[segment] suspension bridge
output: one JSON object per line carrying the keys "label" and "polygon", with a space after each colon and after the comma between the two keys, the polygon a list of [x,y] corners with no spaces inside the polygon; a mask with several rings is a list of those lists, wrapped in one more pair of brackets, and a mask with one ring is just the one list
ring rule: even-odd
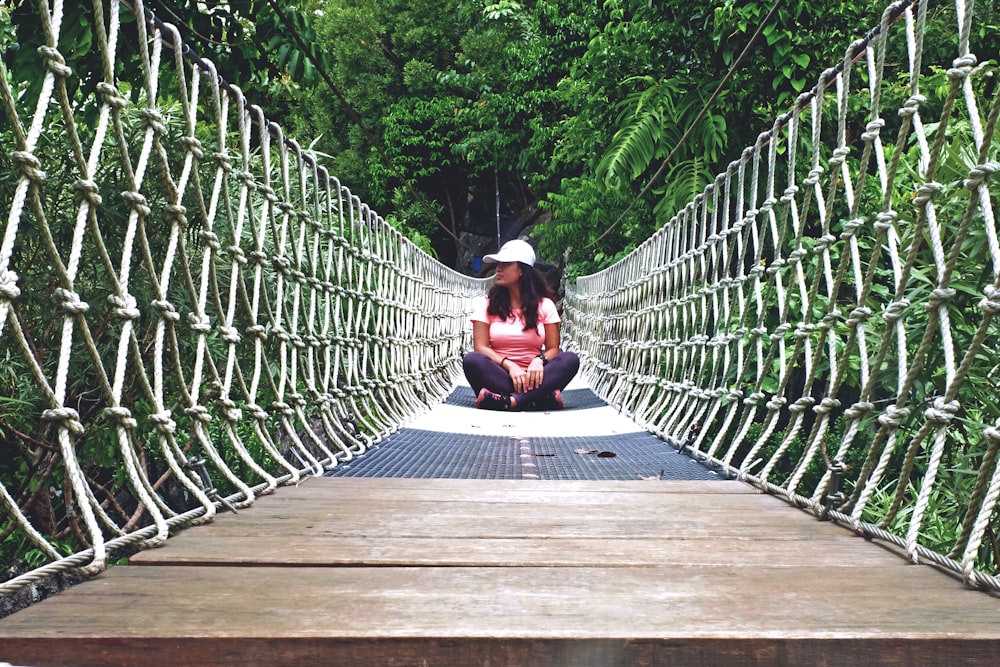
{"label": "suspension bridge", "polygon": [[[582,359],[581,379],[560,413],[476,412],[460,375],[471,304],[489,282],[456,273],[421,252],[183,43],[177,30],[132,3],[94,2],[103,78],[90,93],[67,84],[72,73],[59,49],[64,3],[38,3],[43,79],[35,94],[0,67],[7,182],[0,256],[1,544],[32,564],[0,584],[3,600],[35,596],[44,582],[71,574],[84,583],[0,619],[0,661],[25,665],[135,664],[156,659],[179,664],[855,664],[995,664],[1000,653],[997,592],[1000,413],[996,399],[1000,258],[996,216],[1000,102],[995,55],[970,52],[970,34],[989,27],[972,3],[893,2],[865,35],[693,201],[619,264],[565,285],[563,339]],[[955,43],[945,60],[928,60],[923,41],[929,9],[954,13]],[[115,76],[127,55],[141,70],[141,85],[124,90]],[[137,42],[122,45],[122,23],[136,18]]]}

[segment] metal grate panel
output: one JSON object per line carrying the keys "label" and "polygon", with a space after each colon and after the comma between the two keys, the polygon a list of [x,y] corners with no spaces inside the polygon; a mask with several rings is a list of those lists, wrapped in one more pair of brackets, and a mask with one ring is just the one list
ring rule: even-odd
{"label": "metal grate panel", "polygon": [[[717,474],[649,433],[641,432],[599,437],[527,437],[468,435],[413,429],[401,429],[357,459],[339,465],[325,474],[331,477],[397,477],[420,478],[587,480],[636,480],[653,477],[668,480],[722,480]],[[599,452],[612,452],[615,456],[599,456]]]}

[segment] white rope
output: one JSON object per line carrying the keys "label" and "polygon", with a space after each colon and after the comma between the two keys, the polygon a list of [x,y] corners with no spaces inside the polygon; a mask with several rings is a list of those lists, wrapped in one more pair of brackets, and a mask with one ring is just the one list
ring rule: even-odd
{"label": "white rope", "polygon": [[[447,395],[461,371],[460,356],[470,345],[470,303],[485,292],[486,282],[447,269],[418,249],[355,196],[237,90],[221,81],[212,63],[191,55],[174,28],[145,15],[137,21],[140,70],[130,82],[136,95],[123,96],[116,78],[121,2],[94,0],[98,48],[104,75],[93,100],[70,97],[64,82],[71,73],[56,50],[64,12],[59,0],[35,5],[49,45],[38,54],[46,70],[36,105],[28,110],[15,92],[19,73],[0,69],[0,97],[17,147],[11,159],[18,172],[0,245],[0,351],[28,370],[39,408],[3,416],[16,430],[13,453],[40,477],[33,483],[0,479],[1,534],[22,537],[52,562],[0,585],[0,596],[67,568],[99,572],[112,550],[149,546],[165,539],[171,528],[209,521],[219,509],[246,506],[257,496],[356,456]],[[52,510],[45,532],[32,522],[27,506],[36,487]],[[68,216],[44,197],[62,189],[78,196]],[[76,545],[75,555],[63,558],[54,541]],[[81,109],[97,109],[94,127],[85,127]],[[50,261],[28,263],[34,246]],[[79,386],[84,372],[95,378],[93,386]],[[44,185],[46,168],[61,176]],[[69,489],[64,499],[48,490]],[[55,317],[54,335],[44,327]]]}
{"label": "white rope", "polygon": [[[948,63],[927,63],[922,49],[929,3],[896,2],[885,10],[878,28],[848,48],[841,64],[821,75],[815,88],[804,96],[694,200],[620,263],[567,286],[565,329],[595,390],[624,413],[693,456],[823,516],[849,521],[856,530],[904,546],[910,557],[959,571],[972,586],[997,587],[995,547],[982,542],[997,531],[994,517],[1000,491],[997,464],[983,465],[972,488],[947,467],[954,458],[972,466],[982,440],[997,448],[994,402],[977,399],[977,392],[989,392],[983,350],[1000,335],[998,232],[994,212],[998,150],[995,129],[1000,97],[988,80],[996,68],[980,66],[968,49],[978,24],[970,2],[956,2],[957,56]],[[900,67],[887,76],[887,54],[907,51],[908,96],[897,109],[885,108]],[[924,88],[922,74],[935,65],[949,74],[950,89]],[[928,527],[951,523],[952,544],[927,543]],[[870,102],[863,119],[854,111],[859,98]],[[989,278],[968,293],[982,266]],[[947,503],[933,499],[946,497],[962,509],[957,519]]]}

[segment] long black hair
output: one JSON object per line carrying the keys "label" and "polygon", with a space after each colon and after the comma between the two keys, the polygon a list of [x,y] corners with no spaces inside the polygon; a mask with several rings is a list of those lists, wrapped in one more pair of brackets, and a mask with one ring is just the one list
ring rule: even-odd
{"label": "long black hair", "polygon": [[[524,331],[537,328],[538,307],[540,302],[546,297],[555,301],[556,297],[541,273],[532,266],[518,262],[522,274],[519,279],[521,312],[525,322]],[[500,285],[493,285],[488,294],[488,314],[499,317],[505,321],[511,317],[511,303],[509,290]]]}

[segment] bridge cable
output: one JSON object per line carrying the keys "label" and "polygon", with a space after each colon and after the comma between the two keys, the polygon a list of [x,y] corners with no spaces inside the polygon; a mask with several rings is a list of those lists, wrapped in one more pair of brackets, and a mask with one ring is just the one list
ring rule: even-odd
{"label": "bridge cable", "polygon": [[689,125],[684,134],[645,185],[621,215],[596,239],[587,246],[589,248],[594,246],[621,223],[625,217],[648,192],[654,184],[663,174],[668,165],[686,141],[694,129],[702,119],[754,46],[768,23],[772,20],[783,0],[776,0],[774,4],[738,57],[696,117]]}

